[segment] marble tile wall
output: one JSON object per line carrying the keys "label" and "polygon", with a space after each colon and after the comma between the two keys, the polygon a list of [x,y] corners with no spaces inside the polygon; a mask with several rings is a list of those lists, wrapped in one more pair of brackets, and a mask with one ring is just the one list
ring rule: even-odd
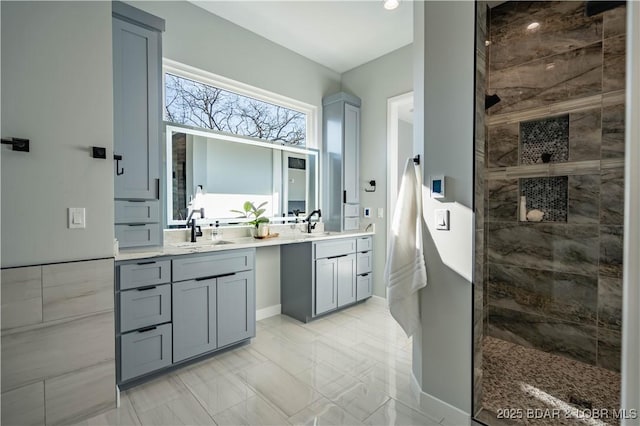
{"label": "marble tile wall", "polygon": [[485,214],[485,191],[484,174],[486,153],[484,100],[486,75],[486,47],[484,42],[487,38],[487,29],[488,9],[486,1],[477,1],[476,6],[476,37],[475,102],[475,137],[474,148],[475,192],[474,196],[475,224],[475,237],[474,241],[475,251],[473,283],[473,349],[473,410],[474,414],[482,410],[482,381],[483,375],[482,354],[485,320],[484,306],[485,294],[484,288],[485,282],[484,278],[485,272],[484,250],[485,242],[484,234]]}
{"label": "marble tile wall", "polygon": [[115,406],[115,369],[114,302],[113,298],[114,268],[113,259],[96,260],[6,269],[1,270],[2,312],[2,381],[1,408],[2,424],[44,425],[69,424],[94,415],[101,411]]}
{"label": "marble tile wall", "polygon": [[[625,34],[626,8],[622,6],[593,17],[584,17],[584,2],[558,1],[540,2],[510,1],[490,10],[487,61],[487,93],[497,93],[503,100],[488,111],[485,152],[485,214],[484,236],[485,278],[484,311],[487,334],[617,371],[620,367],[620,354],[624,177],[624,98]],[[518,222],[519,176],[536,177],[534,166],[523,165],[519,159],[521,148],[520,123],[533,113],[537,119],[569,114],[569,129],[567,175],[567,223],[536,223]],[[535,32],[525,30],[531,21],[541,24]],[[578,109],[572,107],[577,101],[583,105]]]}

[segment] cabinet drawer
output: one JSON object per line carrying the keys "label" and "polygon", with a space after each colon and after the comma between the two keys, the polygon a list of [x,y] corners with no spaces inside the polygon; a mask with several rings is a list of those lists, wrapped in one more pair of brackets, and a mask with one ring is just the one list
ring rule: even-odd
{"label": "cabinet drawer", "polygon": [[160,225],[156,223],[157,224],[123,224],[115,225],[115,235],[119,242],[119,247],[124,248],[160,245]]}
{"label": "cabinet drawer", "polygon": [[314,247],[315,259],[327,258],[337,256],[353,253],[356,251],[355,239],[335,239],[337,240],[332,240],[314,243]]}
{"label": "cabinet drawer", "polygon": [[344,225],[343,227],[344,231],[352,231],[359,230],[360,226],[360,219],[356,217],[345,217],[344,220]]}
{"label": "cabinet drawer", "polygon": [[357,276],[356,291],[357,301],[360,301],[371,296],[372,296],[372,274],[369,273]]}
{"label": "cabinet drawer", "polygon": [[359,204],[344,204],[344,216],[347,217],[359,217]]}
{"label": "cabinet drawer", "polygon": [[143,287],[137,289],[126,291],[120,293],[120,331],[124,332],[171,321],[171,283],[159,286]]}
{"label": "cabinet drawer", "polygon": [[369,251],[372,249],[372,237],[361,237],[356,240],[357,244],[357,250],[358,252]]}
{"label": "cabinet drawer", "polygon": [[158,200],[140,201],[115,200],[115,224],[142,223],[155,223],[160,221],[160,205]]}
{"label": "cabinet drawer", "polygon": [[120,290],[130,289],[144,286],[148,286],[167,283],[171,282],[171,260],[158,261],[148,260],[142,260],[136,263],[122,265],[118,266],[119,270],[119,286]]}
{"label": "cabinet drawer", "polygon": [[364,253],[357,253],[356,274],[358,275],[370,272],[372,271],[372,252],[366,252]]}
{"label": "cabinet drawer", "polygon": [[132,332],[121,336],[121,380],[124,381],[156,370],[171,365],[172,361],[171,357],[172,339],[172,327],[170,323],[159,326]]}
{"label": "cabinet drawer", "polygon": [[235,250],[222,253],[191,256],[173,260],[173,281],[180,281],[199,278],[210,277],[214,277],[225,274],[250,270],[254,269],[254,260],[255,252],[252,250]]}

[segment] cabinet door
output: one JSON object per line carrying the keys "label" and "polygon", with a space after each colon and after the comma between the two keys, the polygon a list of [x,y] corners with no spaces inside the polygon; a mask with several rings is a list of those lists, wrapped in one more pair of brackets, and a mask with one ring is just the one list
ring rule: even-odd
{"label": "cabinet door", "polygon": [[316,260],[315,293],[315,314],[318,315],[332,310],[337,308],[337,283],[338,265],[336,257]]}
{"label": "cabinet door", "polygon": [[192,280],[173,284],[172,292],[173,314],[173,361],[176,362],[216,349],[217,345],[216,300],[216,278],[204,280]]}
{"label": "cabinet door", "polygon": [[159,33],[113,17],[114,116],[114,154],[123,155],[118,167],[125,172],[115,176],[115,198],[126,199],[158,199],[158,185],[160,161],[159,152],[160,106],[160,71]]}
{"label": "cabinet door", "polygon": [[253,271],[242,272],[229,276],[217,278],[217,305],[218,347],[222,347],[255,336],[255,290],[254,275]]}
{"label": "cabinet door", "polygon": [[357,204],[359,201],[359,160],[358,156],[359,150],[360,126],[360,109],[350,104],[345,104],[344,117],[344,146],[343,169],[345,200],[346,203],[353,203]]}
{"label": "cabinet door", "polygon": [[349,255],[337,258],[337,291],[338,299],[337,297],[338,307],[340,307],[356,302],[356,284],[355,280],[356,276],[356,257],[354,253]]}

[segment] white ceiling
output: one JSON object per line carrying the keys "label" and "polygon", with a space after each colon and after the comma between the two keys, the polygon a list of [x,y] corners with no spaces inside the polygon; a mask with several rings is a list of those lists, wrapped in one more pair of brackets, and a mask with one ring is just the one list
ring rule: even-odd
{"label": "white ceiling", "polygon": [[411,43],[413,39],[413,6],[408,0],[401,1],[399,7],[392,11],[385,11],[382,0],[338,1],[317,1],[307,0],[285,1],[198,1],[191,1],[198,6],[333,70],[342,73]]}

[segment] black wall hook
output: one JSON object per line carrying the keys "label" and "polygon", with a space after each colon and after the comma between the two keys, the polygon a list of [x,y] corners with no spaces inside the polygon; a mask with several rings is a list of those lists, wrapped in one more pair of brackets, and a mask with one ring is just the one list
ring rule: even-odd
{"label": "black wall hook", "polygon": [[114,154],[114,160],[116,160],[116,175],[119,175],[117,176],[124,174],[124,168],[121,169],[119,165],[119,161],[123,160],[122,155],[120,155]]}
{"label": "black wall hook", "polygon": [[1,141],[2,144],[7,144],[12,145],[12,150],[15,151],[29,152],[29,139],[15,138],[2,138]]}
{"label": "black wall hook", "polygon": [[416,165],[420,165],[420,155],[416,155],[413,159],[414,164]]}

